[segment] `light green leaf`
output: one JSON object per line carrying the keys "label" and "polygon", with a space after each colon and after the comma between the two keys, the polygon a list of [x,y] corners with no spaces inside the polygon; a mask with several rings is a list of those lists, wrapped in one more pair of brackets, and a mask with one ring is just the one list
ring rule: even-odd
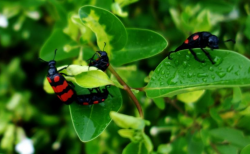
{"label": "light green leaf", "polygon": [[[238,154],[238,148],[234,146],[230,145],[220,145],[216,146],[216,147],[220,153],[221,154]],[[248,152],[247,154],[249,154]]]}
{"label": "light green leaf", "polygon": [[240,153],[241,154],[249,154],[250,152],[250,144],[249,144],[243,148]]}
{"label": "light green leaf", "polygon": [[119,50],[124,47],[127,41],[127,33],[122,23],[118,18],[108,11],[104,9],[98,7],[92,6],[84,6],[79,9],[79,15],[84,25],[88,26],[95,34],[97,38],[97,42],[100,49],[102,49],[104,45],[104,41],[107,44],[105,48],[105,52],[106,51],[110,54],[111,51],[115,51]]}
{"label": "light green leaf", "polygon": [[127,29],[128,37],[128,41],[125,47],[119,51],[113,53],[113,55],[111,58],[111,63],[115,65],[120,65],[132,62],[150,57],[151,57],[158,54],[164,50],[168,44],[165,38],[159,34],[153,31],[143,29],[129,28],[131,29]]}
{"label": "light green leaf", "polygon": [[117,112],[120,108],[122,103],[122,99],[121,94],[118,88],[111,86],[112,87],[108,89],[109,91],[113,96],[114,97],[108,96],[108,98],[103,103],[85,106],[86,105],[80,105],[76,103],[72,103],[69,107],[72,120],[74,128],[79,138],[82,142],[87,142],[99,136],[106,128],[110,123],[111,121],[109,114],[110,111],[115,111]]}
{"label": "light green leaf", "polygon": [[126,128],[130,128],[138,130],[140,130],[144,129],[145,125],[149,125],[149,121],[144,120],[140,118],[138,118],[131,116],[126,115],[115,112],[110,112],[110,116],[119,127]]}
{"label": "light green leaf", "polygon": [[157,97],[166,97],[171,96],[182,93],[204,89],[218,88],[227,87],[231,87],[250,86],[250,61],[245,57],[233,51],[223,50],[214,50],[204,49],[209,52],[216,64],[214,65],[210,62],[203,52],[199,49],[193,49],[196,53],[199,58],[205,60],[205,63],[201,63],[195,60],[192,54],[188,53],[188,50],[182,50],[175,53],[171,54],[172,60],[165,58],[157,67],[148,84],[145,88],[148,97],[154,98]]}
{"label": "light green leaf", "polygon": [[200,91],[196,91],[185,93],[184,93],[177,95],[177,99],[185,103],[194,103],[199,100],[202,96],[204,94],[205,90],[198,90]]}

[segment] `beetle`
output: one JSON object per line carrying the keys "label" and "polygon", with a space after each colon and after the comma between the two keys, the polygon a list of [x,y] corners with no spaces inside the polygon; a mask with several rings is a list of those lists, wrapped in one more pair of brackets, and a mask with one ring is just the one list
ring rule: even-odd
{"label": "beetle", "polygon": [[[110,94],[107,88],[108,87],[110,86],[105,86],[105,88],[101,91],[99,87],[98,88],[88,89],[90,92],[90,94],[81,95],[77,95],[76,102],[79,104],[83,105],[87,105],[98,104],[104,102],[107,98],[109,94],[112,98],[114,96]],[[93,90],[96,90],[97,93],[93,93]]]}
{"label": "beetle", "polygon": [[[108,53],[104,51],[104,49],[106,45],[106,43],[104,43],[104,46],[103,51],[95,51],[98,53],[96,53],[89,59],[90,63],[89,61],[89,66],[91,66],[98,67],[96,68],[103,70],[101,71],[105,71],[108,67],[110,65],[109,62],[109,58],[107,54]],[[99,56],[98,57],[97,59],[94,59],[95,55]]]}
{"label": "beetle", "polygon": [[[219,44],[219,40],[217,36],[211,34],[211,33],[203,31],[204,32],[198,32],[191,35],[178,47],[173,51],[170,51],[167,56],[169,60],[170,58],[171,53],[176,52],[180,50],[187,49],[189,49],[192,55],[194,56],[195,60],[200,61],[198,62],[204,63],[205,61],[198,58],[196,54],[192,49],[193,48],[200,48],[205,54],[211,62],[212,64],[216,64],[215,63],[212,59],[212,58],[208,52],[203,48],[208,47],[213,50],[214,49],[218,49],[219,47],[218,42]],[[234,44],[235,42],[235,41],[231,39],[227,40],[224,42],[232,41]]]}
{"label": "beetle", "polygon": [[68,105],[72,103],[76,98],[76,93],[74,89],[71,87],[74,87],[73,83],[66,80],[63,75],[68,76],[65,74],[59,72],[67,68],[69,65],[60,69],[61,70],[57,70],[56,65],[56,61],[54,60],[56,55],[56,51],[58,50],[55,50],[54,56],[53,60],[49,61],[44,61],[43,59],[39,58],[41,60],[47,63],[48,63],[49,68],[48,70],[47,79],[54,91],[58,98],[64,103]]}

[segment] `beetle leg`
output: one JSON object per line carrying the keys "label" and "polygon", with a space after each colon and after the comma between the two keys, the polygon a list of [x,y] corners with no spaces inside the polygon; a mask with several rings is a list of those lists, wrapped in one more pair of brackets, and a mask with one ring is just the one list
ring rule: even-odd
{"label": "beetle leg", "polygon": [[202,48],[201,49],[206,55],[209,59],[212,64],[216,64],[215,63],[211,57],[211,56],[207,51]]}
{"label": "beetle leg", "polygon": [[67,66],[62,68],[59,70],[57,71],[59,72],[63,70],[68,68],[70,65],[71,64],[67,65]]}
{"label": "beetle leg", "polygon": [[200,61],[198,62],[204,63],[205,61],[204,60],[200,60],[197,56],[195,52],[190,48],[189,49],[190,51],[193,56],[194,56],[195,60]]}

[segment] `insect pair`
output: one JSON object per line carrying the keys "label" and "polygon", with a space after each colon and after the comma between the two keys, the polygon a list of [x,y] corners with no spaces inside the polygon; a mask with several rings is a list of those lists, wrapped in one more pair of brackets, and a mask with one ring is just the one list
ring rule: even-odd
{"label": "insect pair", "polygon": [[[100,90],[100,88],[89,89],[90,93],[91,94],[83,95],[77,95],[76,91],[73,89],[74,85],[72,82],[66,80],[64,76],[62,75],[68,76],[67,74],[61,73],[60,72],[68,67],[69,65],[60,69],[61,70],[57,70],[56,65],[56,61],[54,60],[56,55],[56,49],[55,51],[53,60],[49,61],[45,61],[41,59],[39,59],[47,63],[48,63],[49,68],[48,70],[47,79],[49,82],[55,93],[60,100],[66,104],[70,104],[74,101],[75,101],[79,104],[86,105],[97,104],[105,101],[108,96],[109,95],[110,95],[107,89],[108,86],[105,87],[105,89]],[[109,64],[109,60],[106,52],[104,51],[96,51],[100,54],[97,59],[94,59],[95,53],[90,59],[89,67],[90,66],[94,66],[104,71],[108,68]],[[93,90],[96,90],[97,93],[93,93]]]}
{"label": "insect pair", "polygon": [[[219,44],[219,40],[217,36],[210,34],[212,33],[206,32],[198,32],[191,35],[176,49],[174,50],[176,51],[171,51],[169,52],[167,57],[170,59],[171,59],[170,57],[171,53],[176,52],[180,50],[186,49],[190,49],[189,50],[196,60],[202,63],[206,62],[205,61],[198,58],[196,54],[192,49],[193,48],[200,48],[205,54],[211,62],[212,64],[216,64],[215,63],[209,53],[204,49],[206,46],[213,50],[214,49],[218,49],[219,47],[218,42]],[[234,43],[235,43],[235,41],[231,39],[224,41],[226,42],[230,41]]]}

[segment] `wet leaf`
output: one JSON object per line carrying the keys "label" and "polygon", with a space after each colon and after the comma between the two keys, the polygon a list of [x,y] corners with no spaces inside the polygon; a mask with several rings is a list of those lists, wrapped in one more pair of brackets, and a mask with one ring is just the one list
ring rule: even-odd
{"label": "wet leaf", "polygon": [[218,88],[227,87],[231,87],[250,86],[250,61],[245,57],[233,51],[225,50],[213,50],[205,49],[209,52],[216,64],[212,64],[200,49],[194,49],[200,59],[203,59],[207,62],[201,63],[195,60],[192,54],[191,54],[186,50],[179,51],[176,53],[171,54],[172,60],[166,58],[158,65],[153,74],[148,84],[145,89],[147,96],[152,98],[159,97],[166,97],[176,95],[182,93],[204,89]]}

